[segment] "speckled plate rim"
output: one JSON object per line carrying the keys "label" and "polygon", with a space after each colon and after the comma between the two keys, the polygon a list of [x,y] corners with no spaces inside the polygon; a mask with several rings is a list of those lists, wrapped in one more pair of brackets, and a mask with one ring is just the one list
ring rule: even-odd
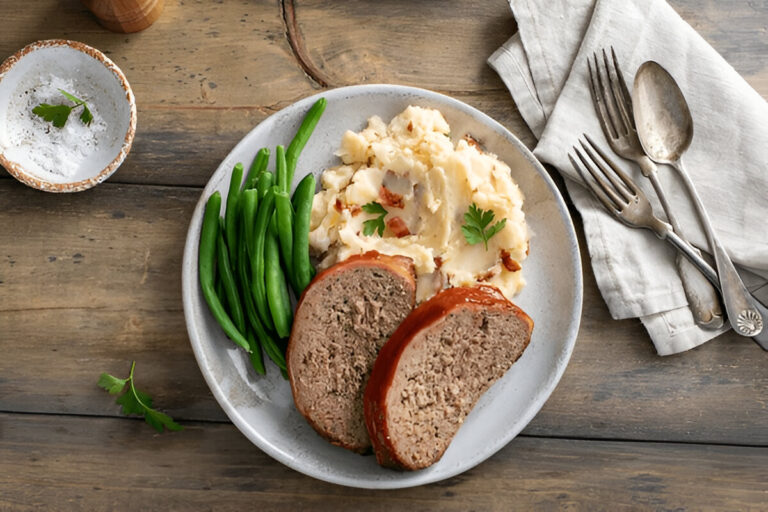
{"label": "speckled plate rim", "polygon": [[87,179],[75,182],[65,183],[55,183],[35,177],[29,174],[17,163],[6,158],[4,153],[0,150],[0,164],[17,180],[31,187],[48,192],[64,193],[82,191],[90,188],[102,182],[112,175],[123,162],[130,150],[135,134],[137,123],[137,111],[135,97],[127,79],[120,68],[110,59],[99,50],[81,42],[63,39],[49,39],[36,41],[27,45],[6,59],[0,66],[0,83],[8,71],[25,56],[32,52],[48,48],[66,46],[89,56],[100,62],[115,75],[124,91],[130,107],[130,118],[129,125],[121,146],[121,150],[111,162],[97,174]]}
{"label": "speckled plate rim", "polygon": [[[432,483],[450,478],[469,470],[489,458],[515,438],[539,412],[559,382],[569,362],[579,329],[583,299],[583,279],[579,247],[574,226],[566,205],[556,185],[543,166],[521,141],[502,125],[479,110],[458,100],[436,92],[415,87],[385,84],[367,84],[332,89],[305,98],[274,114],[252,129],[231,151],[230,155],[238,153],[259,127],[270,119],[289,109],[305,113],[318,98],[325,97],[329,103],[356,94],[370,93],[390,94],[394,92],[445,103],[473,117],[501,135],[518,150],[531,165],[552,195],[567,235],[566,243],[574,269],[574,300],[571,310],[565,313],[568,325],[562,350],[554,363],[555,368],[548,378],[514,428],[510,428],[502,438],[493,439],[485,450],[466,459],[463,464],[452,467],[440,473],[430,472],[431,468],[410,474],[421,474],[423,477],[404,480],[364,480],[333,475],[300,463],[289,453],[274,446],[242,416],[235,405],[231,404],[220,384],[209,371],[202,345],[206,341],[201,339],[193,317],[192,294],[199,293],[196,263],[198,233],[207,198],[216,188],[215,178],[221,171],[230,172],[224,167],[229,161],[229,156],[223,160],[204,189],[192,215],[184,249],[182,268],[182,293],[185,321],[193,351],[204,378],[215,398],[231,421],[247,438],[268,455],[292,469],[322,481],[350,487],[382,490],[413,487]],[[193,260],[196,267],[191,271],[185,270],[191,268]]]}

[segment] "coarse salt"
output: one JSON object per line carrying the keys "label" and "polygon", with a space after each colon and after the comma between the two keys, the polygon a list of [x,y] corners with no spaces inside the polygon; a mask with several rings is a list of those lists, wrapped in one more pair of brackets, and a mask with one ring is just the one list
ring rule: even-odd
{"label": "coarse salt", "polygon": [[[27,170],[43,178],[53,177],[58,180],[72,178],[86,161],[94,156],[101,150],[100,141],[107,130],[107,124],[100,114],[98,101],[90,97],[87,91],[80,90],[73,80],[48,74],[42,75],[33,83],[20,84],[10,99],[6,112],[7,142],[18,153],[24,153],[26,157],[24,163]],[[64,127],[58,128],[31,111],[42,103],[72,106],[72,102],[60,93],[61,89],[85,101],[93,116],[92,122],[86,126],[79,118],[83,107],[73,108]]]}

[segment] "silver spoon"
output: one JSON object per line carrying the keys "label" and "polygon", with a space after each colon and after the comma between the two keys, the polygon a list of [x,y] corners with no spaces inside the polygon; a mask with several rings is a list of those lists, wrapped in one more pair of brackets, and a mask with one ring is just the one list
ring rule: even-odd
{"label": "silver spoon", "polygon": [[681,160],[683,153],[688,149],[693,137],[693,120],[682,92],[671,75],[655,61],[649,61],[641,65],[636,74],[632,96],[636,126],[640,142],[647,155],[657,163],[669,164],[677,170],[682,178],[694,203],[714,258],[721,287],[724,305],[732,326],[739,335],[752,337],[760,333],[763,327],[763,318],[757,309],[755,300],[746,288],[712,227],[709,217]]}

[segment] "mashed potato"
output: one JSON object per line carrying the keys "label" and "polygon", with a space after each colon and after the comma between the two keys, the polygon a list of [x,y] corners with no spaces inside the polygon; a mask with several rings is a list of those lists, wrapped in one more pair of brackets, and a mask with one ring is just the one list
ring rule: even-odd
{"label": "mashed potato", "polygon": [[[450,137],[450,127],[438,110],[410,106],[386,125],[378,116],[370,117],[367,128],[358,133],[348,131],[344,134],[338,154],[343,165],[325,170],[321,178],[322,190],[314,198],[311,223],[310,246],[322,270],[353,255],[373,250],[389,255],[405,255],[414,260],[417,276],[417,301],[426,300],[442,288],[470,285],[482,282],[495,286],[510,299],[525,285],[520,266],[527,255],[529,235],[522,209],[523,195],[511,177],[510,168],[494,155],[482,151],[474,140],[467,136],[454,145]],[[494,223],[506,217],[505,227],[489,240],[487,251],[483,243],[469,246],[461,229],[465,214],[472,203],[495,214]],[[363,211],[361,206],[378,201],[387,211],[385,233],[368,236],[363,234],[363,223],[378,216]]]}

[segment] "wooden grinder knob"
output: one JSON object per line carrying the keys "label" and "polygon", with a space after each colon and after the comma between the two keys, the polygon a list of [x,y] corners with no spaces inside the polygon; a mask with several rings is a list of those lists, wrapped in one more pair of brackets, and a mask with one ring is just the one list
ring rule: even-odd
{"label": "wooden grinder knob", "polygon": [[158,19],[163,9],[164,0],[82,0],[86,7],[94,13],[101,25],[112,31],[125,33],[138,32],[148,27]]}

